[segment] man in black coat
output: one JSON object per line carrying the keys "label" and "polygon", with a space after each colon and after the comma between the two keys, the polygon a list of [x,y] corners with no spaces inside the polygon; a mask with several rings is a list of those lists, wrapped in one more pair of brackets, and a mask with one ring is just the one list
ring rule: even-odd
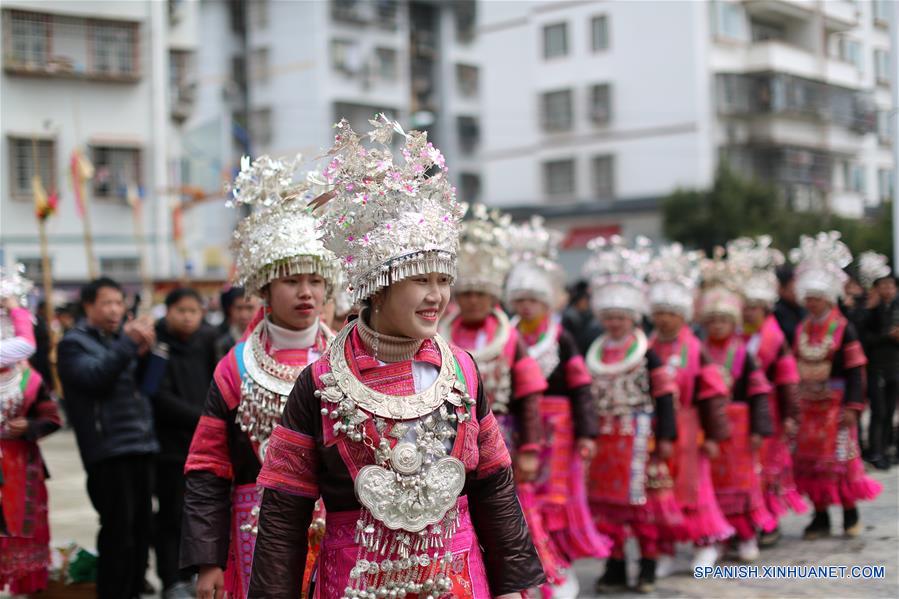
{"label": "man in black coat", "polygon": [[[896,279],[890,275],[878,279],[871,290],[865,329],[866,353],[868,357],[868,387],[871,404],[871,415],[869,431],[869,461],[879,469],[886,470],[891,466],[887,454],[888,450],[893,441],[893,417],[899,397],[899,298]],[[897,447],[897,455],[899,455],[899,439],[895,439]]]}
{"label": "man in black coat", "polygon": [[155,545],[158,575],[163,584],[163,599],[180,599],[194,596],[190,583],[190,573],[179,573],[179,551],[184,491],[184,466],[193,434],[202,411],[217,361],[215,350],[216,329],[203,323],[203,307],[200,295],[191,288],[178,288],[169,293],[165,301],[167,315],[156,323],[157,345],[148,359],[144,387],[153,402],[156,432],[161,447],[156,469],[156,491],[158,510],[155,520]]}
{"label": "man in black coat", "polygon": [[101,520],[96,547],[99,553],[97,591],[101,599],[130,599],[138,596],[144,585],[144,571],[148,553],[152,507],[152,477],[153,459],[159,448],[155,435],[150,401],[138,389],[138,358],[146,353],[156,340],[152,322],[149,318],[129,319],[123,324],[126,309],[122,289],[114,280],[104,277],[91,282],[81,290],[81,301],[86,317],[67,333],[58,346],[58,372],[64,390],[66,414],[75,431],[82,461],[87,472],[87,488],[90,499]]}

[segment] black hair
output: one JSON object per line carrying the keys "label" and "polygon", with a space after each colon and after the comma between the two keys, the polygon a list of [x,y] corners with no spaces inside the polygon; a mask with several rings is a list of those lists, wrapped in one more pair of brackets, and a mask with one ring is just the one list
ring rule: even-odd
{"label": "black hair", "polygon": [[175,289],[168,293],[165,299],[165,304],[166,308],[170,308],[177,303],[186,298],[194,298],[202,307],[203,303],[202,297],[195,289],[186,287],[181,287]]}
{"label": "black hair", "polygon": [[108,277],[103,276],[93,280],[81,288],[80,294],[80,298],[82,305],[87,304],[92,304],[95,302],[100,290],[104,288],[110,288],[118,291],[124,295],[123,289],[119,283]]}
{"label": "black hair", "polygon": [[220,305],[223,313],[227,315],[235,301],[236,301],[245,295],[245,291],[243,287],[232,287],[220,293]]}
{"label": "black hair", "polygon": [[785,285],[791,282],[794,278],[795,273],[794,268],[790,265],[785,265],[780,266],[776,270],[776,275],[778,280],[781,285]]}

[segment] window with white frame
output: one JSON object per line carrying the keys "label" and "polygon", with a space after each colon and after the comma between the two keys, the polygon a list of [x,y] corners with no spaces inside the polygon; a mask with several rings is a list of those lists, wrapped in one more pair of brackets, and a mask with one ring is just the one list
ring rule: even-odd
{"label": "window with white frame", "polygon": [[572,94],[571,90],[558,90],[560,91],[548,92],[541,95],[541,110],[542,126],[545,131],[552,132],[567,131],[571,129],[573,124],[573,117]]}
{"label": "window with white frame", "polygon": [[566,56],[568,52],[568,46],[567,23],[558,23],[543,26],[543,55],[545,59],[549,59]]}
{"label": "window with white frame", "polygon": [[478,95],[479,89],[479,72],[476,66],[461,64],[456,64],[456,75],[457,85],[460,95],[467,97],[474,97]]}
{"label": "window with white frame", "polygon": [[884,49],[875,49],[873,55],[875,75],[876,83],[880,85],[889,85],[890,81],[890,61],[889,52]]}
{"label": "window with white frame", "polygon": [[891,145],[893,137],[893,119],[894,117],[890,110],[879,110],[876,116],[877,120],[876,125],[878,140],[881,145]]}
{"label": "window with white frame", "polygon": [[892,199],[894,194],[894,171],[891,169],[882,168],[878,170],[878,198],[882,201],[888,201]]}
{"label": "window with white frame", "polygon": [[838,39],[837,48],[837,58],[855,65],[861,72],[863,69],[863,64],[862,49],[859,41],[843,36]]}
{"label": "window with white frame", "polygon": [[270,53],[268,47],[258,47],[251,50],[249,53],[247,65],[249,70],[248,74],[251,80],[262,83],[269,81],[270,71],[269,61]]}
{"label": "window with white frame", "polygon": [[575,163],[574,159],[563,159],[544,162],[543,167],[544,189],[545,194],[550,197],[571,197],[575,195],[576,186],[575,175]]}
{"label": "window with white frame", "polygon": [[880,27],[884,28],[888,27],[890,18],[889,15],[889,4],[892,4],[887,0],[872,0],[872,16],[874,25]]}
{"label": "window with white frame", "polygon": [[350,75],[356,73],[359,69],[359,61],[358,48],[356,43],[350,40],[342,39],[334,39],[331,43],[331,62],[334,69],[342,73]]}
{"label": "window with white frame", "polygon": [[591,47],[593,52],[603,51],[609,49],[609,40],[608,19],[607,15],[598,15],[591,18]]}
{"label": "window with white frame", "polygon": [[249,115],[249,125],[251,137],[254,144],[258,146],[260,145],[265,146],[271,143],[273,130],[272,127],[272,112],[270,108],[266,107],[252,110]]}
{"label": "window with white frame", "polygon": [[607,200],[615,197],[614,159],[614,155],[599,155],[592,158],[592,183],[593,193],[596,198],[602,200]]}
{"label": "window with white frame", "polygon": [[846,191],[861,193],[865,193],[865,177],[864,166],[847,160],[843,162],[843,169],[844,187]]}
{"label": "window with white frame", "polygon": [[611,96],[611,84],[604,83],[590,86],[589,91],[589,118],[592,123],[599,125],[604,125],[609,123],[612,115]]}
{"label": "window with white frame", "polygon": [[138,279],[140,275],[140,262],[138,257],[107,257],[101,256],[99,259],[100,270],[103,275],[119,281],[133,281]]}
{"label": "window with white frame", "polygon": [[[23,275],[33,281],[38,281],[42,280],[43,272],[43,262],[41,257],[26,256],[24,257],[20,256],[16,258],[16,263],[21,265],[24,270]],[[51,255],[49,262],[49,269],[52,274],[53,271],[53,260]]]}
{"label": "window with white frame", "polygon": [[720,37],[728,38],[736,40],[745,40],[749,37],[746,32],[746,15],[742,4],[735,2],[717,1],[710,4],[711,8],[714,12],[716,28],[716,34]]}
{"label": "window with white frame", "polygon": [[247,7],[248,21],[251,28],[257,30],[263,30],[268,27],[269,19],[269,0],[249,0]]}
{"label": "window with white frame", "polygon": [[94,198],[107,200],[114,199],[126,199],[129,186],[142,186],[141,165],[141,152],[139,148],[115,146],[91,145],[94,170],[94,176],[92,180]]}
{"label": "window with white frame", "polygon": [[384,81],[394,81],[397,77],[397,50],[390,48],[380,47],[375,49],[375,55],[377,70],[377,74],[380,79]]}
{"label": "window with white frame", "polygon": [[35,174],[39,174],[42,185],[48,192],[57,189],[55,162],[55,141],[46,139],[36,140],[25,138],[9,137],[10,172],[10,194],[14,200],[32,200],[32,179]]}

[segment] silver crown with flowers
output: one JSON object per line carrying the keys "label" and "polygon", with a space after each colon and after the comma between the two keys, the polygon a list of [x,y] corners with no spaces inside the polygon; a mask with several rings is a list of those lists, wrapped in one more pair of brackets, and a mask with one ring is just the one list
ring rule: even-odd
{"label": "silver crown with flowers", "polygon": [[849,276],[842,270],[852,262],[851,250],[841,241],[841,235],[837,230],[828,232],[819,232],[815,237],[801,235],[799,247],[790,251],[790,260],[796,265],[795,276],[797,297],[801,300],[810,297],[818,297],[834,303],[844,294],[844,286]]}
{"label": "silver crown with flowers", "polygon": [[591,303],[594,312],[599,313],[607,311],[623,311],[628,313],[636,320],[648,312],[646,277],[652,256],[651,242],[647,237],[639,236],[635,239],[633,245],[628,245],[622,237],[615,235],[608,238],[600,237],[592,240],[587,244],[592,254],[585,264],[583,272],[590,282],[592,293]]}
{"label": "silver crown with flowers", "polygon": [[518,299],[531,298],[539,300],[554,309],[565,280],[564,272],[557,263],[558,250],[563,234],[558,231],[546,228],[544,218],[534,214],[529,221],[508,226],[508,238],[509,256],[513,265],[506,280],[505,287],[505,300],[508,305]]}
{"label": "silver crown with flowers", "polygon": [[647,269],[648,297],[651,310],[670,311],[679,314],[688,321],[692,318],[696,291],[700,275],[700,267],[703,256],[702,251],[686,251],[680,243],[672,243],[659,248],[656,255],[652,259]]}
{"label": "silver crown with flowers", "polygon": [[[322,171],[322,183],[330,189],[311,202],[314,208],[327,207],[320,221],[326,246],[338,256],[349,281],[353,304],[365,300],[386,286],[410,277],[431,273],[440,273],[455,278],[459,231],[463,208],[455,199],[455,191],[447,179],[444,157],[428,140],[426,132],[414,131],[405,132],[399,124],[381,114],[369,121],[374,128],[367,134],[374,147],[367,147],[345,119],[336,124],[335,144],[328,153],[328,163]],[[395,160],[390,146],[395,134],[403,138],[402,162]]]}
{"label": "silver crown with flowers", "polygon": [[252,162],[246,156],[241,159],[241,170],[228,188],[231,194],[228,206],[248,206],[256,210],[239,223],[233,237],[231,246],[236,262],[235,282],[246,289],[247,294],[257,293],[273,279],[300,274],[320,274],[332,286],[339,272],[339,264],[334,255],[324,247],[315,218],[305,204],[316,192],[312,179],[297,182],[294,177],[302,160],[301,155],[291,159],[278,159],[262,156]]}
{"label": "silver crown with flowers", "polygon": [[776,268],[784,264],[785,260],[783,253],[772,247],[772,238],[766,234],[753,239],[748,237],[744,237],[728,242],[727,247],[728,260],[735,265],[737,269],[745,275],[739,283],[741,292],[746,302],[761,304],[770,309],[778,299],[778,282],[776,274]]}
{"label": "silver crown with flowers", "polygon": [[503,283],[511,267],[509,255],[509,227],[511,223],[511,217],[502,214],[497,210],[488,210],[483,204],[475,204],[469,208],[468,214],[472,217],[464,220],[462,225],[458,258],[458,272],[454,287],[455,292],[480,291],[498,298],[502,296]]}
{"label": "silver crown with flowers", "polygon": [[750,272],[745,263],[729,259],[726,248],[719,246],[714,249],[712,258],[706,258],[701,263],[701,277],[702,287],[699,304],[699,315],[704,318],[714,315],[723,315],[731,317],[739,324],[742,320],[743,299],[741,293],[741,283],[749,276]]}
{"label": "silver crown with flowers", "polygon": [[33,282],[24,276],[25,268],[23,264],[18,264],[11,270],[0,267],[0,299],[15,298],[21,305],[34,287]]}
{"label": "silver crown with flowers", "polygon": [[858,270],[860,282],[865,289],[871,288],[878,280],[889,277],[892,272],[888,263],[888,259],[885,255],[870,251],[865,251],[859,255],[858,262]]}

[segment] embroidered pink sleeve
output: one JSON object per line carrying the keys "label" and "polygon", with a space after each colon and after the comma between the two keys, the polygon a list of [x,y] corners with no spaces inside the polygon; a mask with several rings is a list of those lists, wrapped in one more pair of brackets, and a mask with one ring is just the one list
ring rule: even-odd
{"label": "embroidered pink sleeve", "polygon": [[263,465],[257,479],[257,485],[269,489],[281,491],[292,495],[316,499],[319,495],[318,478],[318,455],[314,438],[278,425],[271,434]]}
{"label": "embroidered pink sleeve", "polygon": [[792,353],[780,357],[776,363],[773,383],[778,386],[792,384],[798,384],[800,380],[797,363]]}
{"label": "embroidered pink sleeve", "polygon": [[747,397],[751,397],[759,395],[767,395],[771,390],[771,386],[761,369],[757,369],[750,373],[747,388]]}
{"label": "embroidered pink sleeve", "polygon": [[205,415],[200,417],[199,422],[194,433],[184,470],[185,474],[195,471],[208,471],[221,478],[230,479],[234,476],[230,459],[226,429],[227,425],[225,420]]}
{"label": "embroidered pink sleeve", "polygon": [[671,376],[666,368],[662,367],[657,367],[650,372],[650,378],[651,394],[653,398],[657,398],[671,394],[676,394],[678,390],[675,379]]}
{"label": "embroidered pink sleeve", "polygon": [[514,364],[512,375],[514,387],[513,394],[515,399],[520,399],[529,395],[544,392],[548,386],[538,364],[532,357],[526,355]]}
{"label": "embroidered pink sleeve", "polygon": [[479,461],[475,477],[483,478],[511,465],[511,458],[503,438],[498,422],[493,414],[489,413],[486,417],[479,421],[480,429],[478,436]]}
{"label": "embroidered pink sleeve", "polygon": [[583,356],[577,355],[569,359],[565,366],[566,383],[569,389],[574,389],[592,384],[592,378],[586,366]]}
{"label": "embroidered pink sleeve", "polygon": [[867,359],[861,344],[859,341],[855,340],[845,344],[843,348],[843,365],[845,369],[849,369],[867,365]]}
{"label": "embroidered pink sleeve", "polygon": [[716,397],[727,397],[730,393],[718,367],[714,365],[710,364],[702,367],[700,374],[700,382],[698,396],[698,400],[704,400]]}
{"label": "embroidered pink sleeve", "polygon": [[228,409],[232,410],[236,408],[240,402],[240,378],[233,347],[218,363],[215,370],[213,379],[219,390],[223,400]]}

